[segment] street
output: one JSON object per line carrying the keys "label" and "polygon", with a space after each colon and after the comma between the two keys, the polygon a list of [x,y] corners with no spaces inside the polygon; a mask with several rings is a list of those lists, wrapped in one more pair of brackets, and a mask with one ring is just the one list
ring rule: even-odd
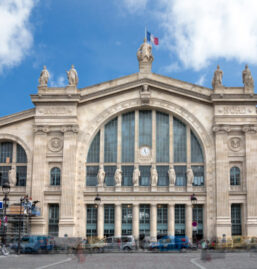
{"label": "street", "polygon": [[126,269],[130,268],[137,269],[153,268],[164,269],[187,269],[191,268],[210,269],[219,269],[223,268],[230,269],[257,269],[257,255],[245,252],[231,253],[226,253],[223,257],[213,256],[210,261],[201,261],[201,252],[178,253],[171,252],[169,253],[110,253],[86,255],[85,260],[80,263],[75,255],[71,254],[47,255],[21,255],[0,256],[0,269],[44,269],[48,268],[53,269],[62,269],[83,268],[92,269],[96,268],[113,269],[111,268]]}

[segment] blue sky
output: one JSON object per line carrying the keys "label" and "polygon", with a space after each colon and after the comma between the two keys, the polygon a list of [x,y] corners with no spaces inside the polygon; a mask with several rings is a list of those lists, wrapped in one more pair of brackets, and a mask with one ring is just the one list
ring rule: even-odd
{"label": "blue sky", "polygon": [[67,86],[66,71],[74,64],[79,76],[78,88],[84,87],[138,72],[138,64],[136,56],[136,52],[143,40],[145,25],[159,40],[160,46],[153,46],[154,61],[152,71],[156,73],[208,87],[210,87],[213,73],[219,63],[224,73],[223,82],[224,86],[242,86],[242,72],[246,63],[248,63],[254,79],[257,73],[257,5],[254,0],[214,0],[210,1],[198,0],[158,0],[30,0],[0,0],[0,69],[0,82],[1,98],[0,117],[25,110],[34,107],[29,96],[37,92],[38,78],[44,64],[52,76],[48,86]]}

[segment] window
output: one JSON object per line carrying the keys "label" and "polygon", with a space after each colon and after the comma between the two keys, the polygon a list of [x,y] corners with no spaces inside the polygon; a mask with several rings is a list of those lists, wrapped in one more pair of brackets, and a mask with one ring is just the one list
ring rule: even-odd
{"label": "window", "polygon": [[27,169],[27,167],[25,166],[17,166],[16,169],[16,180],[17,178],[16,185],[19,186],[26,186]]}
{"label": "window", "polygon": [[140,228],[140,235],[150,236],[150,205],[140,205],[140,211],[139,215],[140,225],[139,230]]}
{"label": "window", "polygon": [[204,166],[192,166],[192,170],[194,175],[193,184],[193,186],[203,186],[204,184]]}
{"label": "window", "polygon": [[59,230],[59,205],[57,204],[50,204],[49,207],[49,215],[48,230],[48,234],[54,236],[58,236]]}
{"label": "window", "polygon": [[175,235],[185,235],[185,205],[175,205]]}
{"label": "window", "polygon": [[160,112],[156,112],[156,158],[157,162],[163,163],[164,162],[169,162],[169,115]]}
{"label": "window", "polygon": [[105,182],[106,186],[113,186],[115,185],[114,174],[115,176],[116,166],[105,166],[104,169],[106,174],[105,175]]}
{"label": "window", "polygon": [[134,143],[135,133],[135,114],[134,112],[130,112],[122,115],[122,162],[128,162],[133,163],[134,161],[134,149],[135,141]]}
{"label": "window", "polygon": [[174,162],[185,162],[187,161],[186,156],[187,158],[186,137],[186,127],[184,123],[183,123],[179,120],[175,118],[173,118],[173,138],[174,156]]}
{"label": "window", "polygon": [[133,181],[133,176],[134,166],[122,166],[122,186],[132,186],[133,184],[132,179]]}
{"label": "window", "polygon": [[114,222],[115,216],[114,205],[104,205],[104,236],[108,237],[109,236],[113,236],[114,234]]}
{"label": "window", "polygon": [[168,186],[169,184],[169,178],[168,174],[169,166],[157,166],[156,169],[157,167],[158,179],[158,186]]}
{"label": "window", "polygon": [[191,162],[194,163],[203,163],[203,158],[202,149],[199,142],[196,137],[194,133],[193,133],[191,129]]}
{"label": "window", "polygon": [[88,154],[87,162],[90,163],[98,163],[99,161],[100,144],[100,130],[95,137],[92,143],[91,144]]}
{"label": "window", "polygon": [[128,204],[124,205],[122,205],[122,235],[132,235],[132,216],[133,218],[132,211],[132,205]]}
{"label": "window", "polygon": [[186,173],[186,166],[174,166],[174,168],[176,175],[176,180],[175,185],[178,186],[186,186],[187,182]]}
{"label": "window", "polygon": [[167,205],[158,205],[157,208],[157,233],[160,234],[167,234],[168,226],[168,220]]}
{"label": "window", "polygon": [[151,166],[140,166],[139,169],[141,174],[140,179],[140,186],[150,186],[151,171],[150,173]]}
{"label": "window", "polygon": [[107,124],[106,124],[104,132],[105,136],[104,143],[104,160],[106,163],[110,163],[118,161],[117,160],[117,118],[116,118],[112,120]]}
{"label": "window", "polygon": [[51,180],[50,178],[50,185],[56,186],[60,185],[61,173],[61,172],[60,168],[55,167],[51,169],[50,176]]}
{"label": "window", "polygon": [[240,235],[242,234],[241,215],[241,205],[239,204],[232,204],[231,207],[231,214],[232,232],[232,236],[235,235]]}
{"label": "window", "polygon": [[0,166],[0,183],[2,186],[4,182],[5,183],[7,180],[8,182],[8,173],[11,168],[11,166]]}
{"label": "window", "polygon": [[152,111],[147,111],[139,111],[139,147],[147,145],[147,146],[152,147]]}
{"label": "window", "polygon": [[87,236],[96,236],[97,234],[97,207],[94,206],[96,205],[87,205],[87,228],[86,232]]}
{"label": "window", "polygon": [[87,179],[86,184],[88,186],[97,186],[98,183],[97,178],[99,167],[100,166],[87,166],[87,174],[86,181]]}
{"label": "window", "polygon": [[198,240],[203,238],[203,206],[201,205],[194,205],[193,208],[193,221],[196,221],[197,223],[197,228],[196,235]]}
{"label": "window", "polygon": [[237,167],[235,166],[231,168],[230,171],[230,185],[240,185],[240,169]]}
{"label": "window", "polygon": [[0,144],[0,163],[12,163],[13,149],[13,143],[9,142],[3,142],[1,143]]}

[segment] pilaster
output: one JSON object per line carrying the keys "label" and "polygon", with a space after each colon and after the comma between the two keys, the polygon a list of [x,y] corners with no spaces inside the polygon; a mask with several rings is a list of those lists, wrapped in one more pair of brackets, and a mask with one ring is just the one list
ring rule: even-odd
{"label": "pilaster", "polygon": [[186,234],[191,241],[192,241],[192,205],[190,204],[186,204]]}
{"label": "pilaster", "polygon": [[175,208],[174,204],[168,204],[168,235],[173,236],[175,235],[175,226],[174,209]]}
{"label": "pilaster", "polygon": [[104,236],[104,206],[105,205],[101,204],[99,206],[98,204],[97,217],[97,233],[98,239],[102,239]]}
{"label": "pilaster", "polygon": [[137,240],[139,239],[139,206],[138,204],[134,204],[133,207],[133,234],[134,238]]}
{"label": "pilaster", "polygon": [[151,204],[150,221],[150,236],[152,241],[156,241],[157,239],[157,205],[155,204]]}
{"label": "pilaster", "polygon": [[121,237],[121,224],[122,220],[121,216],[122,212],[121,204],[115,204],[115,236],[119,237],[120,235]]}

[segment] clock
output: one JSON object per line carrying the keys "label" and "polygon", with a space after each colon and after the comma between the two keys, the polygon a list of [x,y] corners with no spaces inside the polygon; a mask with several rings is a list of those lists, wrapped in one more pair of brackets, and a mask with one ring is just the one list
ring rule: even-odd
{"label": "clock", "polygon": [[151,151],[149,147],[148,146],[144,146],[140,148],[140,152],[141,156],[146,157],[150,156]]}

